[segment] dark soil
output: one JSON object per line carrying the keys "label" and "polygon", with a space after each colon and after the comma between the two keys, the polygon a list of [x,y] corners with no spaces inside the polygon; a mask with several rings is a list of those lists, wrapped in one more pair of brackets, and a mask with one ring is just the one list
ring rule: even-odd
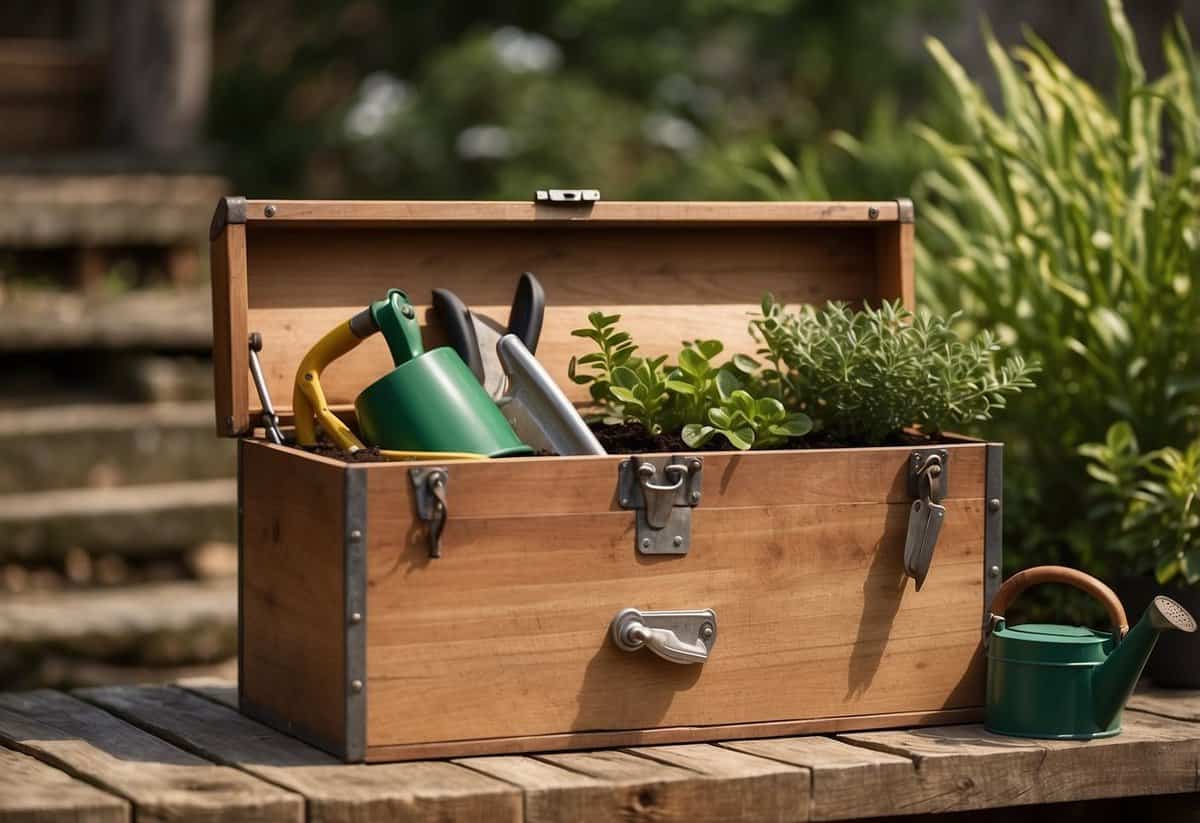
{"label": "dark soil", "polygon": [[386,462],[385,458],[380,454],[380,449],[376,447],[368,447],[352,452],[328,443],[322,443],[315,446],[307,447],[299,447],[308,452],[319,456],[326,457],[349,463],[365,463]]}
{"label": "dark soil", "polygon": [[[677,433],[650,435],[640,423],[605,424],[591,422],[590,427],[608,454],[673,453],[695,451],[726,451],[734,449],[723,436],[717,435],[701,448],[695,449],[687,445]],[[326,442],[314,446],[301,448],[310,453],[350,463],[366,463],[387,462],[377,447],[366,447],[353,453]],[[821,431],[790,440],[778,449],[806,450],[862,447],[867,444],[834,439],[827,432]],[[926,446],[952,442],[947,437],[924,435],[910,430],[892,434],[885,442],[871,445],[886,446]],[[546,452],[538,452],[536,456],[555,456]]]}
{"label": "dark soil", "polygon": [[[591,423],[590,427],[608,454],[634,454],[658,452],[705,451],[733,450],[725,437],[718,435],[698,450],[686,445],[678,434],[650,435],[640,423],[609,424]],[[819,449],[861,447],[865,444],[836,440],[823,430],[792,439],[778,449]],[[893,434],[885,442],[872,445],[891,446],[926,446],[949,442],[946,438],[905,431]]]}

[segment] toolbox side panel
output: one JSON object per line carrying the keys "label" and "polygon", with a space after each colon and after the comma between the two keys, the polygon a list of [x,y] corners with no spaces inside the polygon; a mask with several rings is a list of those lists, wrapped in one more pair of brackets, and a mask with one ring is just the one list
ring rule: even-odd
{"label": "toolbox side panel", "polygon": [[241,635],[239,691],[241,711],[342,757],[347,753],[346,637],[344,555],[344,467],[259,441],[242,441],[239,454],[242,483],[241,561],[239,574]]}
{"label": "toolbox side panel", "polygon": [[[741,733],[786,734],[820,720],[808,731],[967,719],[983,702],[979,615],[984,583],[985,444],[951,446],[946,518],[925,586],[919,594],[902,572],[910,500],[902,490],[910,449],[704,455],[704,498],[692,512],[692,543],[686,556],[646,556],[634,548],[634,513],[621,510],[613,498],[620,457],[450,465],[447,522],[439,559],[429,559],[426,525],[415,517],[407,472],[393,466],[370,467],[368,530],[367,760],[574,747],[729,737],[721,729],[741,725]],[[703,665],[674,665],[647,652],[620,652],[609,638],[609,621],[627,606],[644,610],[715,609],[718,640]],[[596,490],[588,512],[579,489]],[[538,466],[540,481],[524,478],[528,466]]]}

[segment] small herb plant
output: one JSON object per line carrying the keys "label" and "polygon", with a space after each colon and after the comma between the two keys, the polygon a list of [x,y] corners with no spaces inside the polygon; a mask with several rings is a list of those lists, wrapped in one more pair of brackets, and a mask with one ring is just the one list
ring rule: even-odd
{"label": "small herb plant", "polygon": [[917,425],[933,436],[948,426],[989,419],[994,410],[1004,408],[1007,397],[1033,385],[1029,376],[1037,370],[1014,353],[997,365],[1002,346],[986,331],[963,343],[951,328],[957,316],[942,319],[926,313],[914,315],[896,302],[856,311],[841,303],[789,312],[768,293],[750,324],[750,332],[760,343],[767,365],[741,353],[718,365],[715,359],[725,350],[720,340],[686,340],[674,365],[666,357],[644,358],[627,332],[617,331],[620,315],[589,314],[589,326],[571,333],[594,342],[599,350],[571,360],[567,373],[575,383],[588,386],[607,423],[636,421],[651,435],[678,432],[688,446],[700,449],[719,435],[739,450],[779,447],[814,430],[814,417],[832,440],[855,445],[882,445],[907,426]]}
{"label": "small herb plant", "polygon": [[898,301],[856,311],[843,303],[831,302],[821,309],[807,306],[790,313],[769,294],[762,299],[761,314],[751,320],[751,333],[762,345],[760,352],[770,364],[759,377],[787,407],[809,412],[831,436],[843,442],[866,445],[883,443],[897,431],[916,424],[927,434],[936,434],[951,426],[989,419],[994,411],[1005,407],[1007,397],[1033,385],[1029,376],[1037,370],[1013,352],[999,365],[996,360],[1003,347],[987,330],[963,343],[952,328],[957,315],[946,318],[906,310]]}
{"label": "small herb plant", "polygon": [[1159,583],[1179,582],[1194,585],[1200,582],[1200,438],[1181,450],[1170,447],[1142,453],[1131,424],[1122,420],[1109,428],[1104,442],[1088,444],[1080,448],[1080,453],[1089,460],[1087,469],[1092,485],[1089,501],[1094,508],[1094,516],[1107,522],[1114,520],[1120,524],[1120,532],[1110,537],[1103,546],[1104,557],[1088,558],[1105,562],[1112,574],[1153,572]]}
{"label": "small herb plant", "polygon": [[610,423],[636,421],[652,435],[678,431],[689,446],[698,449],[720,434],[738,450],[778,447],[790,436],[801,436],[811,430],[811,422],[804,413],[786,411],[778,401],[768,396],[756,397],[750,393],[758,363],[746,355],[736,355],[721,366],[713,361],[725,348],[719,340],[685,340],[674,365],[667,365],[668,357],[646,358],[636,356],[637,347],[626,333],[615,330],[621,316],[591,312],[588,327],[572,331],[572,335],[592,340],[600,350],[570,360],[568,375],[576,384],[588,385],[592,398],[603,408],[603,420]]}

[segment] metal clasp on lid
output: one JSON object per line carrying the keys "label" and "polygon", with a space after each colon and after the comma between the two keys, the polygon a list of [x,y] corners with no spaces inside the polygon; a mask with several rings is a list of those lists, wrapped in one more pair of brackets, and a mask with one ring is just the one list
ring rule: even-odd
{"label": "metal clasp on lid", "polygon": [[691,509],[700,503],[703,460],[696,456],[655,456],[645,458],[633,456],[619,463],[617,496],[621,508],[636,511],[635,549],[642,554],[687,554],[690,547],[691,525]]}
{"label": "metal clasp on lid", "polygon": [[600,200],[600,192],[595,189],[551,189],[547,190],[537,190],[535,194],[535,203],[546,205],[576,205],[596,202]]}

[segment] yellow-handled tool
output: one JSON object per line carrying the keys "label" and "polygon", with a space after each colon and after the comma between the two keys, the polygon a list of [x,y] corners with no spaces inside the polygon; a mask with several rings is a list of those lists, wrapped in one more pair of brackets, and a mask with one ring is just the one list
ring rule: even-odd
{"label": "yellow-handled tool", "polygon": [[[331,363],[354,349],[366,338],[379,331],[379,327],[369,307],[325,334],[309,351],[301,361],[294,382],[293,405],[297,443],[303,446],[317,445],[316,425],[320,425],[332,441],[340,448],[353,452],[364,448],[364,444],[330,409],[320,382],[320,375]],[[470,452],[381,450],[381,456],[390,460],[416,460],[487,459],[487,455]]]}

